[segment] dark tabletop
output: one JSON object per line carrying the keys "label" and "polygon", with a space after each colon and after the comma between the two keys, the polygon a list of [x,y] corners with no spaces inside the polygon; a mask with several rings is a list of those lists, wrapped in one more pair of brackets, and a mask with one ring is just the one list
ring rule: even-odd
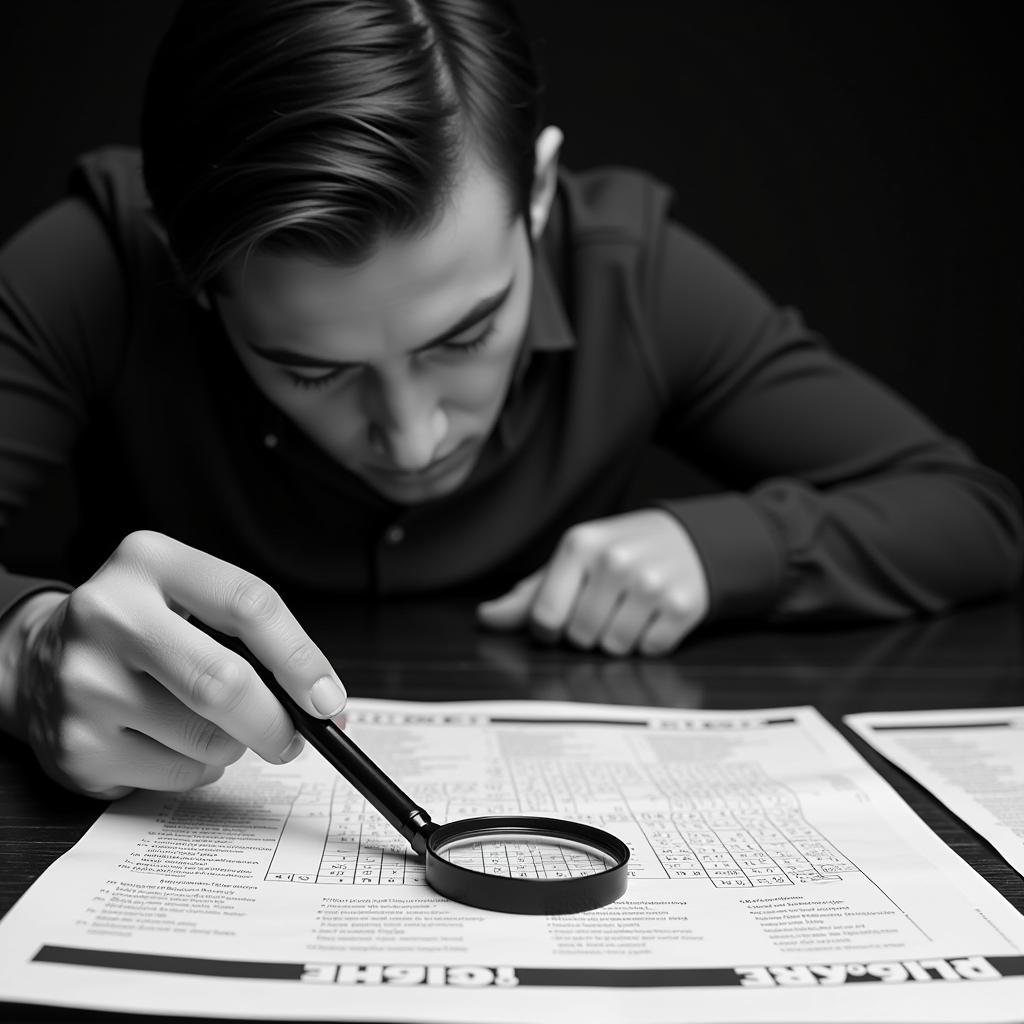
{"label": "dark tabletop", "polygon": [[[1024,879],[982,840],[915,783],[876,754],[840,722],[844,714],[863,711],[1024,705],[1024,595],[1013,600],[988,604],[938,618],[895,625],[793,630],[735,629],[704,632],[667,660],[613,659],[535,643],[528,636],[491,634],[475,628],[471,601],[387,604],[375,607],[337,605],[294,609],[338,670],[351,695],[410,700],[504,699],[567,700],[686,708],[737,709],[813,704],[826,716],[946,842],[1024,913]],[[40,774],[27,750],[10,740],[0,746],[0,913],[4,913],[53,860],[72,846],[107,805],[63,791]],[[0,1004],[0,1021],[130,1019],[123,1016]]]}

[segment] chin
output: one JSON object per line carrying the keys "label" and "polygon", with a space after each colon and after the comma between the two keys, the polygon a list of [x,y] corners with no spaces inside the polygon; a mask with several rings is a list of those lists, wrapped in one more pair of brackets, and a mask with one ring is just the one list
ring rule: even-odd
{"label": "chin", "polygon": [[467,467],[465,471],[450,474],[438,479],[415,479],[401,480],[382,475],[362,475],[363,481],[388,500],[404,505],[414,505],[441,498],[456,491],[468,477],[471,467]]}

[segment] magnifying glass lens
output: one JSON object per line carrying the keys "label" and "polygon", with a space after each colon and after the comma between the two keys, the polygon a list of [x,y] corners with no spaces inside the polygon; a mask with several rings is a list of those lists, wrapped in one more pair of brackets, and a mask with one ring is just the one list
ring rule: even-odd
{"label": "magnifying glass lens", "polygon": [[557,837],[539,836],[527,837],[513,833],[496,833],[483,838],[455,838],[436,849],[436,855],[467,870],[497,876],[531,879],[541,881],[583,877],[596,874],[614,867],[616,860],[599,848]]}
{"label": "magnifying glass lens", "polygon": [[435,891],[459,902],[486,909],[529,914],[562,914],[594,909],[612,902],[624,893],[627,881],[628,848],[614,836],[591,826],[554,819],[512,816],[450,821],[430,833],[425,851],[426,881]]}

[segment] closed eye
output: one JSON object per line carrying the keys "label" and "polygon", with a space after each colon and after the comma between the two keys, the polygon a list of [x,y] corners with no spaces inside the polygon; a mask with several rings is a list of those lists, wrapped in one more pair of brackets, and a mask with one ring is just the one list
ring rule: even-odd
{"label": "closed eye", "polygon": [[[313,376],[297,372],[293,369],[283,368],[288,380],[297,387],[304,389],[316,389],[325,387],[338,379],[354,377],[363,368],[363,364],[353,363],[338,366],[318,375]],[[447,341],[415,354],[419,358],[429,358],[432,353],[447,353],[456,357],[469,355],[483,349],[494,332],[495,326],[493,320],[485,330],[470,338]]]}
{"label": "closed eye", "polygon": [[468,354],[483,349],[494,332],[495,325],[492,321],[484,331],[471,338],[445,341],[439,348],[439,350],[462,354]]}
{"label": "closed eye", "polygon": [[346,367],[339,367],[317,376],[307,376],[288,369],[284,370],[285,375],[295,386],[305,389],[314,389],[324,387],[343,376],[354,376],[360,367],[354,365]]}

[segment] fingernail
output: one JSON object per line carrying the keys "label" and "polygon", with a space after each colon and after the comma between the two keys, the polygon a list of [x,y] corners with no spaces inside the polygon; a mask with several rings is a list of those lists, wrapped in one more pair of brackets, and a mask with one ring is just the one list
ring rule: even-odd
{"label": "fingernail", "polygon": [[340,683],[331,676],[324,676],[315,683],[310,692],[311,702],[318,713],[326,718],[335,716],[344,708],[346,701],[346,694]]}
{"label": "fingernail", "polygon": [[295,733],[292,739],[281,755],[281,764],[290,762],[296,758],[301,753],[305,746],[305,742],[303,738],[299,733]]}

